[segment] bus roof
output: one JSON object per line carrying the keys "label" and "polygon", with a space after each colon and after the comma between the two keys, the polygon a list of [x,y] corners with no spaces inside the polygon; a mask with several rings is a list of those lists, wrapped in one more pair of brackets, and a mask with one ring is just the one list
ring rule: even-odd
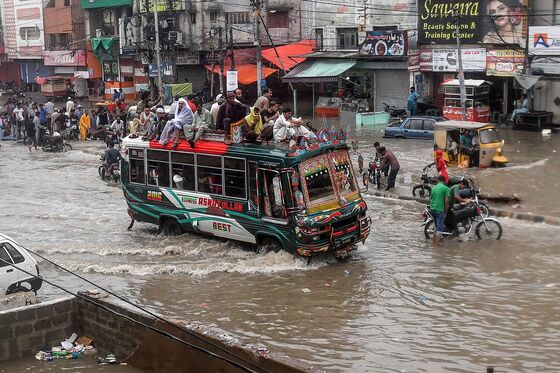
{"label": "bus roof", "polygon": [[140,137],[134,138],[127,137],[123,139],[123,148],[141,148],[157,150],[164,150],[202,154],[219,155],[246,156],[257,159],[272,159],[270,158],[282,159],[289,164],[297,162],[304,158],[312,157],[323,152],[328,148],[335,149],[347,148],[345,141],[319,142],[320,146],[312,147],[308,150],[290,151],[287,143],[276,143],[272,142],[259,144],[250,143],[226,144],[222,141],[201,139],[196,142],[195,148],[191,148],[186,140],[182,139],[178,146],[174,148],[169,144],[165,146],[155,141],[144,141]]}
{"label": "bus roof", "polygon": [[436,122],[435,127],[436,130],[440,129],[444,130],[465,129],[479,129],[484,127],[495,126],[490,123],[486,123],[469,121],[465,121],[449,120],[450,121]]}

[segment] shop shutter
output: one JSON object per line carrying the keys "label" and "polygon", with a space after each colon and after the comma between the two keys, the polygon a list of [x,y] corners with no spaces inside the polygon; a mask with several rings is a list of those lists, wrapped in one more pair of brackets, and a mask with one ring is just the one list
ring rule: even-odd
{"label": "shop shutter", "polygon": [[375,98],[375,111],[383,111],[384,108],[383,103],[394,105],[399,108],[406,108],[408,94],[410,89],[409,74],[407,70],[377,70],[375,76],[376,81],[375,84],[376,91]]}

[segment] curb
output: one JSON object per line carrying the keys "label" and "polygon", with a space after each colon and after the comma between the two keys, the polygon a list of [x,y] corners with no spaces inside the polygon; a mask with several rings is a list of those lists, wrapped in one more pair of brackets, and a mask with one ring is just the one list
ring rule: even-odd
{"label": "curb", "polygon": [[[523,220],[538,223],[543,223],[551,225],[560,226],[560,217],[557,217],[527,212],[517,212],[493,207],[489,207],[490,214],[499,217],[506,217],[519,220]],[[411,196],[405,196],[388,193],[385,193],[377,191],[370,193],[377,197],[418,202],[419,203],[425,204],[429,203],[429,200],[423,198]]]}

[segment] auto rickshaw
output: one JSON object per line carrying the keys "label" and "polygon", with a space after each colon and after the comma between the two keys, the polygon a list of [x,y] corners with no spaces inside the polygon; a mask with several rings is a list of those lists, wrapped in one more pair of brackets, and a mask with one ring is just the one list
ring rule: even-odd
{"label": "auto rickshaw", "polygon": [[[508,162],[507,158],[503,155],[504,140],[500,139],[496,128],[493,124],[467,121],[444,121],[435,123],[434,140],[434,158],[436,149],[441,149],[449,167],[454,167],[465,168],[472,167],[487,168],[492,166],[503,167]],[[463,147],[461,141],[461,135],[470,137],[472,143],[476,144],[469,147]]]}

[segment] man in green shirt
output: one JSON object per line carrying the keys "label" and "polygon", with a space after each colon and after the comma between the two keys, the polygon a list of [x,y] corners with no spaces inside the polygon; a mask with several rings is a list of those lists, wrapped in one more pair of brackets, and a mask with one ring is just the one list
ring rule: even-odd
{"label": "man in green shirt", "polygon": [[432,188],[431,195],[430,209],[435,223],[435,231],[433,235],[433,245],[438,246],[441,242],[441,238],[445,230],[445,220],[449,203],[449,188],[445,184],[445,177],[441,174],[438,178],[438,184]]}

